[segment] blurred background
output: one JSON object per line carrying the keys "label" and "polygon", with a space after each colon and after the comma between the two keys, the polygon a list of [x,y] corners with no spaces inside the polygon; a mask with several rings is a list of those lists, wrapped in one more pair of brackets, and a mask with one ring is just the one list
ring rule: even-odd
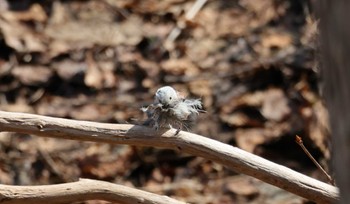
{"label": "blurred background", "polygon": [[[318,74],[318,62],[317,24],[311,0],[240,0],[226,1],[220,0],[196,1],[174,0],[161,1],[115,0],[20,0],[14,1],[0,0],[0,110],[18,112],[33,113],[42,115],[100,122],[138,124],[146,119],[140,108],[153,102],[153,94],[161,86],[170,85],[189,98],[202,98],[206,113],[201,114],[192,132],[238,147],[317,179],[327,181],[294,141],[296,133],[302,137],[306,146],[316,159],[328,170],[330,156],[327,112],[320,97],[321,93]],[[289,204],[310,203],[306,200],[250,177],[242,175],[210,161],[172,150],[60,140],[13,133],[0,133],[0,183],[22,185],[52,184],[75,181],[80,177],[97,179],[139,188],[192,203],[285,203]],[[88,201],[87,203],[106,203],[102,201]]]}

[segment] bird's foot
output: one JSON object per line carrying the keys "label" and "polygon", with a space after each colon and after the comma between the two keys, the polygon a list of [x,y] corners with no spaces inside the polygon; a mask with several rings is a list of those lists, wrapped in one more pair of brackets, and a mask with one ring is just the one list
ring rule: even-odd
{"label": "bird's foot", "polygon": [[176,136],[180,133],[181,129],[179,129],[181,128],[177,129],[174,135],[175,136]]}

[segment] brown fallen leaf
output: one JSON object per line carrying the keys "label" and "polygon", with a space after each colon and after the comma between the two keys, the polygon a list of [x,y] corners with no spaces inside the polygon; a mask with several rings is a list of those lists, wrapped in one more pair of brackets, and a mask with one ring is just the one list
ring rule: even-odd
{"label": "brown fallen leaf", "polygon": [[254,197],[259,195],[259,191],[255,184],[249,179],[242,177],[237,177],[239,178],[231,179],[229,181],[224,184],[224,190],[231,193],[242,196],[249,197]]}
{"label": "brown fallen leaf", "polygon": [[262,46],[269,49],[272,48],[277,48],[282,49],[287,47],[291,45],[293,42],[292,36],[288,33],[283,32],[279,32],[272,30],[273,31],[269,31],[262,36],[262,40],[261,42]]}
{"label": "brown fallen leaf", "polygon": [[202,9],[195,18],[202,26],[200,27],[205,30],[204,32],[208,34],[213,38],[217,39],[221,37],[230,36],[240,37],[241,36],[248,35],[248,33],[256,28],[264,26],[267,23],[278,16],[278,14],[275,9],[273,0],[264,0],[257,2],[253,0],[239,0],[240,7],[230,7],[230,9],[225,9],[223,10],[217,7],[213,6],[207,6]]}
{"label": "brown fallen leaf", "polygon": [[311,113],[312,111],[311,117],[309,133],[310,137],[313,142],[313,144],[317,146],[322,152],[327,160],[331,158],[330,145],[330,139],[331,141],[330,134],[329,119],[328,112],[325,107],[323,103],[319,100],[317,103],[312,106],[312,108]]}
{"label": "brown fallen leaf", "polygon": [[2,16],[6,19],[12,21],[33,21],[42,23],[46,21],[47,21],[48,18],[43,8],[40,4],[36,3],[34,3],[34,4],[30,6],[29,10],[19,11],[10,11],[2,12],[1,16]]}
{"label": "brown fallen leaf", "polygon": [[19,52],[44,52],[46,51],[46,47],[44,42],[46,41],[46,37],[45,36],[38,33],[36,33],[29,27],[17,21],[7,21],[0,18],[0,28],[1,30],[7,45]]}
{"label": "brown fallen leaf", "polygon": [[291,110],[288,104],[288,100],[287,98],[281,89],[269,89],[269,90],[265,92],[261,110],[262,115],[268,120],[272,120],[277,122],[282,120],[286,118],[291,112]]}
{"label": "brown fallen leaf", "polygon": [[62,23],[56,24],[49,24],[44,33],[48,36],[53,40],[57,40],[69,42],[81,42],[81,48],[95,44],[99,45],[114,46],[123,44],[124,45],[135,45],[140,42],[143,35],[142,29],[142,21],[137,17],[130,17],[127,21],[117,24],[112,23],[114,22],[98,21],[70,21]]}
{"label": "brown fallen leaf", "polygon": [[194,81],[189,83],[189,86],[190,92],[194,94],[198,97],[203,101],[203,106],[206,107],[211,107],[213,102],[211,85],[213,84],[208,80],[197,80],[199,81]]}
{"label": "brown fallen leaf", "polygon": [[53,72],[51,68],[43,66],[25,65],[21,65],[14,68],[13,68],[11,72],[15,77],[19,79],[20,82],[26,85],[37,85],[45,83],[47,83],[52,75],[53,75]]}
{"label": "brown fallen leaf", "polygon": [[289,132],[291,128],[291,124],[288,122],[279,123],[271,122],[267,122],[266,121],[265,126],[266,127],[260,128],[238,129],[235,133],[236,143],[237,141],[237,146],[245,150],[250,152],[254,152],[255,150],[259,145],[267,143]]}
{"label": "brown fallen leaf", "polygon": [[220,119],[231,126],[237,127],[248,126],[261,126],[261,122],[258,121],[250,118],[245,114],[241,112],[236,112],[228,115],[224,114],[220,115]]}
{"label": "brown fallen leaf", "polygon": [[261,42],[256,44],[253,46],[255,51],[259,53],[262,58],[272,56],[277,50],[281,50],[286,49],[293,46],[294,41],[292,35],[286,32],[274,30],[275,29],[271,29],[264,32],[261,36]]}
{"label": "brown fallen leaf", "polygon": [[70,81],[71,80],[79,75],[83,75],[82,76],[86,73],[87,68],[87,64],[84,62],[75,62],[71,60],[62,60],[64,61],[56,62],[52,63],[52,66],[54,70],[55,70],[59,77],[66,81]]}
{"label": "brown fallen leaf", "polygon": [[182,75],[191,76],[196,75],[200,72],[199,71],[198,67],[191,62],[191,61],[186,58],[182,58],[178,59],[170,59],[162,62],[161,64],[161,68],[166,72],[173,75]]}
{"label": "brown fallen leaf", "polygon": [[88,86],[97,89],[101,89],[103,86],[103,74],[101,70],[98,66],[94,59],[91,52],[88,52],[86,57],[87,65],[88,63],[88,68],[85,74],[84,83]]}
{"label": "brown fallen leaf", "polygon": [[225,99],[223,103],[222,101],[222,105],[221,109],[222,113],[230,113],[234,111],[237,107],[242,106],[252,106],[257,107],[261,106],[265,96],[263,91],[258,91],[251,93],[252,92],[248,92],[244,94],[235,96],[228,98]]}

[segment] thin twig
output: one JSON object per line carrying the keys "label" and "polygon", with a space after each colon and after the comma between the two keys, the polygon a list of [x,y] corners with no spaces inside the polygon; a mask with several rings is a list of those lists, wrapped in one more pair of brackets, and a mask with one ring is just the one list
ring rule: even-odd
{"label": "thin twig", "polygon": [[295,140],[297,144],[301,147],[306,154],[313,162],[323,173],[327,178],[332,185],[335,185],[334,179],[330,176],[316,160],[307,149],[304,145],[301,137],[297,135],[296,134]]}
{"label": "thin twig", "polygon": [[335,203],[339,198],[338,188],[302,174],[281,165],[272,162],[233,146],[195,134],[183,131],[174,137],[176,129],[161,129],[158,131],[142,126],[123,124],[109,124],[49,117],[31,114],[15,113],[0,111],[0,131],[6,131],[37,135],[38,136],[58,138],[85,141],[103,142],[113,144],[124,144],[140,146],[146,146],[176,149],[180,151],[205,158],[221,164],[234,171],[252,176],[263,181],[276,186],[310,200],[319,203]]}
{"label": "thin twig", "polygon": [[[188,21],[192,20],[207,1],[208,0],[197,0],[193,5],[187,12],[185,16],[185,20]],[[185,27],[186,23],[180,21],[176,27],[170,32],[165,42],[165,45],[169,45],[169,44],[174,42],[181,33],[181,32]]]}
{"label": "thin twig", "polygon": [[189,9],[185,16],[186,20],[192,20],[196,15],[199,11],[204,5],[207,1],[208,0],[197,0],[193,6],[192,6],[190,10]]}

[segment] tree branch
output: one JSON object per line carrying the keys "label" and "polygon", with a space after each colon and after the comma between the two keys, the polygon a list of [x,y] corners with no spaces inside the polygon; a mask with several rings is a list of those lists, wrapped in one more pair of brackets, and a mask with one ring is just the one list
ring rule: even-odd
{"label": "tree branch", "polygon": [[221,164],[232,170],[257,178],[263,181],[310,200],[319,203],[334,203],[339,199],[338,188],[319,181],[287,168],[235,147],[195,134],[183,131],[176,135],[176,129],[154,131],[153,129],[142,126],[123,124],[111,124],[72,120],[42,116],[32,114],[14,113],[0,111],[0,131],[6,131],[30,134],[40,136],[76,140],[85,141],[104,142],[114,144],[124,144],[140,146],[147,146],[177,149],[181,151],[208,159]]}
{"label": "tree branch", "polygon": [[96,180],[86,179],[80,179],[79,181],[70,183],[50,185],[32,186],[22,186],[0,185],[0,203],[7,204],[43,204],[52,203],[50,204],[69,203],[90,200],[105,200],[122,204],[162,204],[166,203],[173,204],[185,204],[181,202],[166,196],[162,196],[144,191],[124,186]]}

